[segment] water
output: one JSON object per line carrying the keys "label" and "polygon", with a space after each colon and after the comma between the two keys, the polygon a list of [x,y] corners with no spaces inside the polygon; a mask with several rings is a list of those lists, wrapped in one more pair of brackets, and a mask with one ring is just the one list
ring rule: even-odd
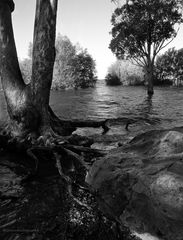
{"label": "water", "polygon": [[[60,118],[65,119],[94,120],[109,119],[113,119],[113,121],[109,121],[110,130],[104,137],[96,136],[96,134],[101,135],[103,129],[78,129],[76,133],[83,135],[92,136],[94,135],[97,142],[93,147],[99,147],[105,149],[116,147],[117,142],[123,142],[130,139],[139,133],[153,129],[170,128],[183,125],[183,88],[162,87],[164,88],[156,87],[152,99],[148,99],[145,87],[125,87],[121,86],[113,87],[106,86],[104,81],[98,81],[96,87],[87,89],[60,91],[51,91],[50,105]],[[7,115],[3,92],[0,92],[0,122],[7,119]],[[129,126],[129,131],[125,130],[127,119],[137,119],[134,123]]]}
{"label": "water", "polygon": [[124,86],[111,87],[105,86],[104,81],[99,81],[96,88],[90,89],[73,90],[52,92],[51,97],[51,105],[54,110],[61,118],[68,119],[93,119],[97,120],[102,119],[112,119],[125,117],[132,118],[136,117],[149,119],[155,122],[153,127],[163,127],[165,128],[183,125],[183,88],[170,88],[172,87],[155,88],[155,93],[152,99],[148,99],[145,87],[122,87]]}
{"label": "water", "polygon": [[[87,89],[60,91],[51,91],[50,104],[57,115],[63,119],[97,120],[106,119],[119,119],[109,123],[110,129],[106,136],[113,135],[113,139],[117,135],[122,135],[128,138],[130,138],[141,132],[153,129],[162,128],[169,128],[183,125],[183,88],[162,87],[164,88],[156,87],[152,99],[148,99],[145,87],[125,87],[121,86],[113,87],[106,86],[104,81],[98,81],[96,87]],[[6,106],[2,90],[0,93],[0,123],[7,120]],[[78,129],[77,133],[90,136],[96,133],[100,134],[103,130],[83,129]],[[135,119],[139,119],[129,126],[130,133],[125,130],[126,119]],[[102,138],[101,142],[107,139]],[[108,142],[109,144],[109,138],[107,138]],[[119,118],[124,118],[120,120]]]}
{"label": "water", "polygon": [[[147,98],[146,89],[143,87],[125,87],[121,86],[113,87],[106,86],[104,81],[98,81],[96,87],[87,89],[60,91],[51,91],[50,104],[54,111],[63,119],[80,119],[84,120],[91,119],[97,120],[106,119],[112,119],[124,117],[132,118],[135,117],[140,117],[150,119],[159,119],[161,126],[168,127],[183,125],[183,88],[170,88],[172,87],[155,88],[155,94],[151,100]],[[0,120],[6,120],[7,114],[3,93],[1,90],[0,95]]]}

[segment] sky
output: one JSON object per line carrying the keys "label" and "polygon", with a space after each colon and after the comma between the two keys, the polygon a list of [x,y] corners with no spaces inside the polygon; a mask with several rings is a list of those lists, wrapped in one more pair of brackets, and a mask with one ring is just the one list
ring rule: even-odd
{"label": "sky", "polygon": [[[108,67],[115,61],[115,57],[112,53],[108,47],[112,36],[108,33],[111,31],[111,24],[110,22],[112,13],[116,6],[109,0],[58,0],[57,27],[57,34],[60,33],[69,37],[69,38],[73,44],[79,43],[83,48],[87,48],[89,52],[96,61],[97,74],[99,79],[104,78],[107,73]],[[28,48],[29,42],[31,42],[33,38],[33,32],[34,20],[35,12],[36,0],[14,0],[15,4],[15,10],[12,14],[12,18],[13,22],[14,32],[18,55],[19,59],[23,59],[27,57]],[[164,51],[170,47],[183,48],[183,27],[181,27],[178,34],[176,38]]]}

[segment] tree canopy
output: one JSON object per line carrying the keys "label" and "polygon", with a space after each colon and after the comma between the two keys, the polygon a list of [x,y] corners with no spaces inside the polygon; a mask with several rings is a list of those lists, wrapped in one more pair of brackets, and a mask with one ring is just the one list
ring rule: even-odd
{"label": "tree canopy", "polygon": [[112,40],[110,44],[111,50],[115,53],[117,57],[122,58],[133,58],[138,64],[143,66],[147,64],[146,58],[150,54],[152,61],[162,48],[164,48],[167,43],[167,40],[175,38],[177,32],[175,29],[175,23],[182,23],[182,15],[180,11],[179,12],[180,7],[175,0],[167,0],[169,1],[161,0],[151,0],[153,1],[145,0],[131,0],[130,3],[125,4],[120,8],[116,8],[112,16]]}

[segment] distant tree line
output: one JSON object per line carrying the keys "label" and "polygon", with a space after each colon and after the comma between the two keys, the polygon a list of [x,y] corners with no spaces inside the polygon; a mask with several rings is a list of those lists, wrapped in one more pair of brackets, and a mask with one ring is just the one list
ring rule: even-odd
{"label": "distant tree line", "polygon": [[144,85],[144,73],[142,68],[131,63],[130,61],[126,60],[116,60],[116,62],[111,65],[108,69],[108,72],[105,78],[106,84],[112,86],[118,85],[131,86]]}
{"label": "distant tree line", "polygon": [[[155,64],[153,74],[153,85],[161,85],[161,86],[165,85],[182,86],[183,84],[183,48],[177,50],[174,48],[169,48],[164,54],[158,55]],[[105,80],[107,85],[118,85],[131,86],[146,85],[145,76],[145,69],[141,67],[134,65],[130,61],[126,60],[118,60],[110,66],[107,74]]]}
{"label": "distant tree line", "polygon": [[155,84],[160,85],[165,85],[165,84],[177,86],[182,86],[183,84],[183,48],[177,50],[174,48],[170,48],[163,54],[157,57],[156,63],[155,66]]}
{"label": "distant tree line", "polygon": [[[53,74],[52,89],[59,90],[57,89],[82,88],[93,87],[97,81],[96,70],[96,65],[94,60],[90,54],[88,53],[87,49],[83,49],[79,44],[73,45],[69,38],[65,36],[58,34],[55,45],[56,47],[56,55]],[[32,62],[32,43],[30,43],[28,50],[28,58],[24,59],[25,60],[20,61],[20,66],[22,73],[24,79],[26,83],[29,83],[31,79],[31,75],[32,69],[31,70]]]}

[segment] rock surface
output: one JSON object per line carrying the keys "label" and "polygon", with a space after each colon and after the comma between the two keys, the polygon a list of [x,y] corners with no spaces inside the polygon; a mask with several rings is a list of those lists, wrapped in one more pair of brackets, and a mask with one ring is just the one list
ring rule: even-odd
{"label": "rock surface", "polygon": [[137,136],[126,145],[111,151],[107,156],[96,161],[92,167],[86,179],[87,183],[91,185],[98,197],[101,209],[107,214],[139,233],[143,233],[147,232],[162,239],[175,240],[179,240],[183,239],[183,128],[176,128],[169,130],[154,130]]}

